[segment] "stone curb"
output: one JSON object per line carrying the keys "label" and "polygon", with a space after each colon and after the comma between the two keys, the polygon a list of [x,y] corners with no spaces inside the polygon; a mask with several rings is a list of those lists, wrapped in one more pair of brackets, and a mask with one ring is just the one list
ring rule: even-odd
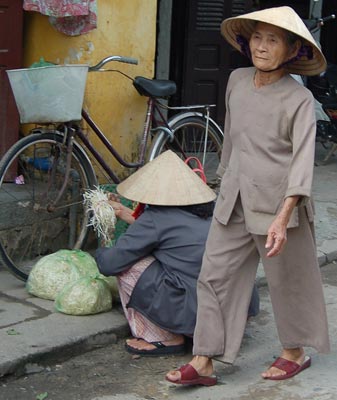
{"label": "stone curb", "polygon": [[0,361],[0,378],[12,374],[18,376],[29,373],[36,372],[37,369],[41,370],[50,363],[55,363],[60,362],[82,353],[88,352],[96,348],[106,346],[110,344],[116,343],[119,338],[127,337],[129,333],[129,327],[127,321],[125,321],[107,330],[94,332],[88,335],[84,335],[70,338],[63,343],[53,346],[47,346],[41,349],[31,348],[33,349],[27,349],[26,353],[21,356],[15,356],[10,360]]}

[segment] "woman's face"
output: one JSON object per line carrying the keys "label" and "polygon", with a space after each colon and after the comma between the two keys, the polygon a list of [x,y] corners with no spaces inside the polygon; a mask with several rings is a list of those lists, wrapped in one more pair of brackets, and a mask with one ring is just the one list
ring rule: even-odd
{"label": "woman's face", "polygon": [[260,22],[257,23],[254,31],[250,39],[249,44],[253,63],[256,68],[262,71],[269,71],[278,68],[283,63],[296,55],[298,48],[290,48],[287,39],[286,32],[282,29],[270,24]]}

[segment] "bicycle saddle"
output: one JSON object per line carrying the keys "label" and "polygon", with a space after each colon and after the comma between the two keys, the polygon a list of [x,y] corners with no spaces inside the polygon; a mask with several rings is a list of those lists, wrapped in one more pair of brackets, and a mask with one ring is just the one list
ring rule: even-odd
{"label": "bicycle saddle", "polygon": [[166,97],[171,95],[176,92],[176,86],[175,82],[169,80],[149,79],[141,76],[137,76],[133,81],[134,86],[140,95],[143,95],[149,97]]}

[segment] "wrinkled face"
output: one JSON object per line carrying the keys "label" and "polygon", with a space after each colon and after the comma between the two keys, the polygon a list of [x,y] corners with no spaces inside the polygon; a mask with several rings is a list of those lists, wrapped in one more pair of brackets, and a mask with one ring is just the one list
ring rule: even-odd
{"label": "wrinkled face", "polygon": [[282,29],[273,25],[260,22],[257,23],[254,31],[250,39],[249,44],[253,63],[256,68],[262,71],[268,71],[273,70],[292,57],[296,55],[297,49],[292,49],[287,42],[287,33]]}

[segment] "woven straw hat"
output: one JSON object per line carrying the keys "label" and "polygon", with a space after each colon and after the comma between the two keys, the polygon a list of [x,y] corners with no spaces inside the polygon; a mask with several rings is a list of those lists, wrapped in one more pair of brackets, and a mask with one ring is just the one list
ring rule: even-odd
{"label": "woven straw hat", "polygon": [[203,180],[173,152],[169,150],[160,155],[156,158],[131,175],[117,186],[117,190],[119,194],[128,199],[145,204],[167,206],[182,206],[206,203],[214,200],[216,196],[214,192],[202,181]]}
{"label": "woven straw hat", "polygon": [[255,27],[255,22],[264,22],[284,29],[298,35],[302,40],[303,44],[312,48],[313,57],[309,60],[307,56],[302,56],[297,60],[284,66],[289,73],[311,76],[312,75],[317,75],[326,69],[326,60],[315,40],[297,13],[291,7],[285,6],[280,7],[276,7],[253,12],[224,20],[221,25],[221,33],[230,44],[236,49],[242,52],[241,47],[237,40],[237,35],[242,35],[248,42]]}

